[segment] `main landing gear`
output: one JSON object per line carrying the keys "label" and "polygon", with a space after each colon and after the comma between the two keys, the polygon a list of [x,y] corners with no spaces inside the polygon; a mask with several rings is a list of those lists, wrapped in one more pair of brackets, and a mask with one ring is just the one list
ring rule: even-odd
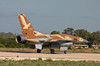
{"label": "main landing gear", "polygon": [[37,53],[41,53],[41,50],[39,49],[37,49]]}
{"label": "main landing gear", "polygon": [[[50,49],[50,53],[53,54],[55,54],[55,50],[54,49]],[[37,49],[37,53],[41,53],[41,49]],[[65,54],[68,52],[65,50],[64,53]]]}
{"label": "main landing gear", "polygon": [[50,53],[53,54],[55,53],[55,50],[54,49],[50,49]]}
{"label": "main landing gear", "polygon": [[64,53],[65,54],[68,52],[65,50]]}

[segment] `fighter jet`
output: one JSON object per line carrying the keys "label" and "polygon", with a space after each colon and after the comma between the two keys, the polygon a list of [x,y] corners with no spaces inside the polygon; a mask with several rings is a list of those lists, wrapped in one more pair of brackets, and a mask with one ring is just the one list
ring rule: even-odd
{"label": "fighter jet", "polygon": [[18,18],[22,29],[22,35],[18,35],[16,38],[16,41],[17,43],[30,44],[34,45],[37,50],[37,53],[41,53],[41,49],[42,50],[44,46],[49,46],[50,52],[52,54],[56,53],[55,52],[54,48],[60,48],[60,50],[63,50],[66,55],[66,52],[68,48],[68,47],[73,45],[73,42],[88,43],[88,41],[80,37],[72,35],[60,33],[61,34],[44,34],[39,32],[34,29],[28,20],[25,16],[24,14],[18,14]]}

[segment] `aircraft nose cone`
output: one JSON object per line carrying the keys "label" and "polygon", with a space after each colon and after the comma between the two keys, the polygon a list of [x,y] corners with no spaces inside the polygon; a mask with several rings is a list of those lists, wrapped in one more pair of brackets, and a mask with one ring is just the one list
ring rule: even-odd
{"label": "aircraft nose cone", "polygon": [[90,42],[85,39],[83,39],[84,44],[85,43],[89,43]]}

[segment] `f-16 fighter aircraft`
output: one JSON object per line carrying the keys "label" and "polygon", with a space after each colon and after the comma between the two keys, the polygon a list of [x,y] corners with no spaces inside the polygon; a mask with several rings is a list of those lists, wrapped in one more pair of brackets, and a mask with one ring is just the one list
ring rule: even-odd
{"label": "f-16 fighter aircraft", "polygon": [[18,35],[16,38],[16,42],[18,43],[29,44],[35,45],[36,50],[37,48],[37,53],[41,53],[41,49],[42,50],[44,46],[48,45],[51,53],[54,54],[55,52],[54,48],[60,48],[60,50],[63,50],[66,55],[66,52],[68,48],[68,46],[74,45],[73,44],[73,42],[88,43],[88,41],[80,37],[67,34],[61,34],[63,33],[57,34],[52,34],[54,35],[50,34],[51,35],[47,34],[43,34],[35,30],[27,19],[24,14],[18,14],[19,21],[22,29],[22,35]]}

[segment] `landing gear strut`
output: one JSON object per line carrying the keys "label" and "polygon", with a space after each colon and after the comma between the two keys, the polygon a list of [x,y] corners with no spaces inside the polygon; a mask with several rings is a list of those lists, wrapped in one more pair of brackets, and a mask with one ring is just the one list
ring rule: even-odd
{"label": "landing gear strut", "polygon": [[41,50],[39,49],[37,49],[37,53],[41,53]]}
{"label": "landing gear strut", "polygon": [[54,49],[50,49],[50,53],[53,54],[55,53],[55,50]]}

